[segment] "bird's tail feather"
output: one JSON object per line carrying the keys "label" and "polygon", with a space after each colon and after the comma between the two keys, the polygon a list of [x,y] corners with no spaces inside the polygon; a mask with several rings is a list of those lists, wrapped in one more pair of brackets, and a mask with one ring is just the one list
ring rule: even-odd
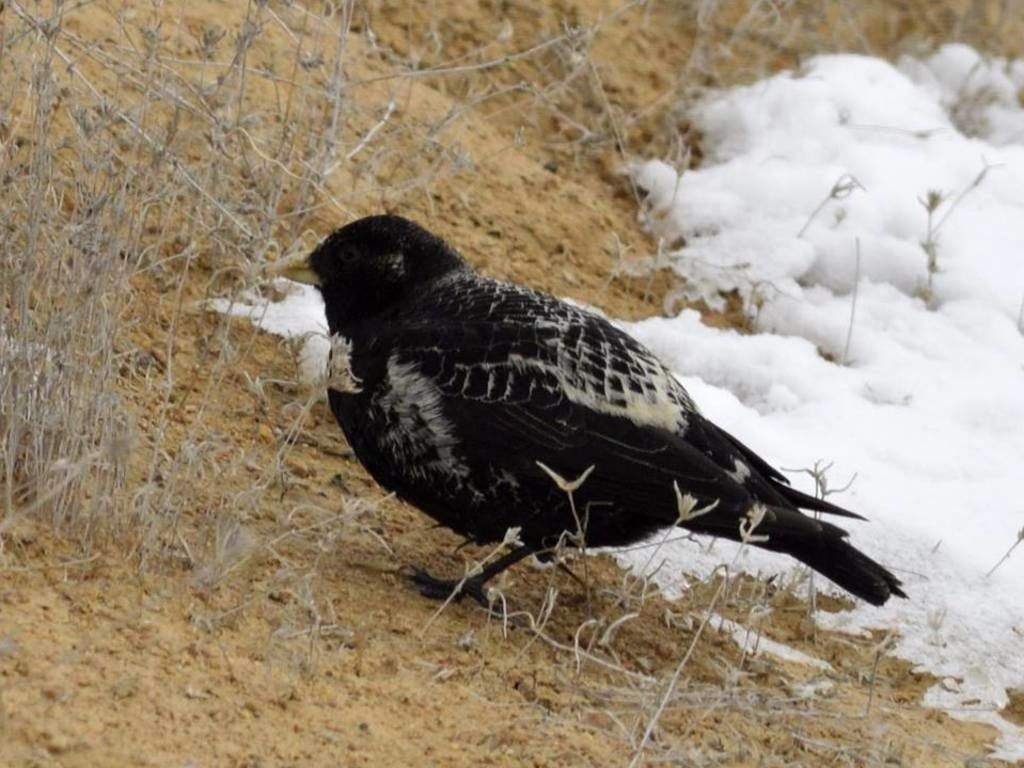
{"label": "bird's tail feather", "polygon": [[768,541],[761,544],[764,548],[787,553],[826,577],[845,590],[877,607],[883,604],[892,596],[907,597],[901,588],[901,582],[890,571],[855,548],[846,540],[845,533],[829,525],[817,535],[794,537],[783,537],[775,540],[769,535]]}
{"label": "bird's tail feather", "polygon": [[[874,605],[882,605],[892,596],[905,597],[900,580],[883,566],[862,553],[847,541],[847,531],[829,522],[812,518],[796,510],[769,506],[766,514],[754,531],[753,544],[761,548],[790,555],[823,575],[845,590]],[[740,532],[735,517],[713,512],[683,525],[697,532],[739,540]]]}
{"label": "bird's tail feather", "polygon": [[863,520],[867,519],[862,516],[824,500],[804,493],[790,486],[777,482],[773,482],[773,488],[778,492],[788,501],[797,507],[854,519]]}

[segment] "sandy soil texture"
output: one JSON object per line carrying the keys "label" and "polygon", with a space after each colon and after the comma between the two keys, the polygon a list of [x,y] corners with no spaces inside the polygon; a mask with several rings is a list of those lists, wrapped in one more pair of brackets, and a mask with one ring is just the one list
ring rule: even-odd
{"label": "sandy soil texture", "polygon": [[[775,585],[739,577],[700,584],[672,603],[601,556],[572,562],[576,577],[524,563],[502,578],[506,620],[468,604],[437,605],[409,589],[401,574],[410,563],[453,575],[482,555],[377,487],[353,458],[323,401],[297,383],[294,349],[243,321],[204,310],[203,300],[261,285],[252,265],[304,247],[348,218],[386,209],[419,219],[450,240],[482,271],[587,302],[617,318],[658,314],[671,277],[649,267],[656,247],[635,224],[640,195],[618,170],[632,156],[701,157],[700,141],[675,107],[689,89],[745,81],[823,50],[854,49],[894,55],[961,34],[1010,52],[1017,38],[985,3],[795,3],[769,10],[758,3],[625,3],[602,0],[355,3],[326,18],[320,3],[252,2],[66,3],[59,17],[50,5],[0,1],[0,78],[20,86],[0,103],[0,145],[14,232],[44,206],[47,255],[72,262],[78,253],[66,233],[88,225],[89,183],[124,178],[109,194],[128,201],[124,279],[117,297],[113,391],[132,429],[108,498],[83,485],[80,505],[114,512],[56,518],[54,500],[26,494],[0,518],[0,764],[7,766],[228,766],[579,765],[941,765],[982,765],[994,732],[918,705],[933,680],[888,655],[884,637],[849,637],[815,630],[806,605]],[[824,662],[814,666],[743,648],[704,609],[716,595],[717,613]],[[708,323],[744,326],[736,309],[703,315]],[[36,198],[18,191],[36,174],[52,179]],[[652,736],[636,754],[645,730],[663,704]],[[1024,719],[1019,695],[1006,715]]]}

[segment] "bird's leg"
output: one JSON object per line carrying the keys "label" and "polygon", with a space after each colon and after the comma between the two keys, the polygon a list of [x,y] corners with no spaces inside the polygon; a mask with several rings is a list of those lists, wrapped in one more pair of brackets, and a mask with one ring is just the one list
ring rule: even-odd
{"label": "bird's leg", "polygon": [[409,576],[410,580],[423,595],[433,599],[446,600],[450,598],[457,600],[468,595],[487,608],[489,604],[484,586],[486,582],[503,571],[536,551],[534,547],[525,544],[513,550],[482,569],[479,573],[467,578],[447,580],[439,579],[420,569],[414,568]]}
{"label": "bird's leg", "polygon": [[566,565],[564,560],[556,555],[560,547],[555,547],[536,551],[535,554],[538,561],[546,565],[552,564],[558,569],[565,573],[583,587],[587,586],[586,582],[582,579]]}
{"label": "bird's leg", "polygon": [[563,561],[559,560],[556,564],[557,568],[565,573],[578,583],[582,588],[587,589],[587,582],[582,579],[567,566]]}

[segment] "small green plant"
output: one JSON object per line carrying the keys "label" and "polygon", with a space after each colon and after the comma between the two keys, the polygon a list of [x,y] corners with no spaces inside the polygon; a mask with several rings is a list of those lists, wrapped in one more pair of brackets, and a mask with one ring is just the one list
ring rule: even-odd
{"label": "small green plant", "polygon": [[[843,200],[857,190],[865,190],[864,186],[852,174],[843,174],[834,183],[826,196],[811,213],[803,226],[797,234],[797,238],[802,238],[820,212],[832,201]],[[846,214],[836,211],[836,224],[840,223]]]}
{"label": "small green plant", "polygon": [[936,213],[949,199],[948,195],[938,190],[930,190],[918,201],[927,214],[925,237],[920,241],[920,245],[926,256],[927,282],[920,295],[930,307],[935,303],[934,276],[941,272],[939,261],[939,243],[938,236],[942,227],[965,199],[969,195],[982,184],[990,170],[997,167],[986,163],[973,180],[956,195],[941,217],[936,220]]}
{"label": "small green plant", "polygon": [[934,277],[939,272],[938,259],[938,248],[937,233],[938,227],[935,223],[935,214],[947,199],[941,191],[935,190],[929,190],[923,198],[919,198],[919,202],[926,212],[927,220],[925,236],[919,243],[926,256],[926,263],[927,283],[922,292],[922,297],[929,305],[934,301]]}

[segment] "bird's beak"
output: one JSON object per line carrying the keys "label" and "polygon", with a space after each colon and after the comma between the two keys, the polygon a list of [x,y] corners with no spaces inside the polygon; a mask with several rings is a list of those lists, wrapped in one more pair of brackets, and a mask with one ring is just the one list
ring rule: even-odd
{"label": "bird's beak", "polygon": [[315,286],[320,284],[319,275],[310,267],[307,254],[297,254],[273,264],[267,270],[267,274],[272,277],[283,277],[296,282]]}

